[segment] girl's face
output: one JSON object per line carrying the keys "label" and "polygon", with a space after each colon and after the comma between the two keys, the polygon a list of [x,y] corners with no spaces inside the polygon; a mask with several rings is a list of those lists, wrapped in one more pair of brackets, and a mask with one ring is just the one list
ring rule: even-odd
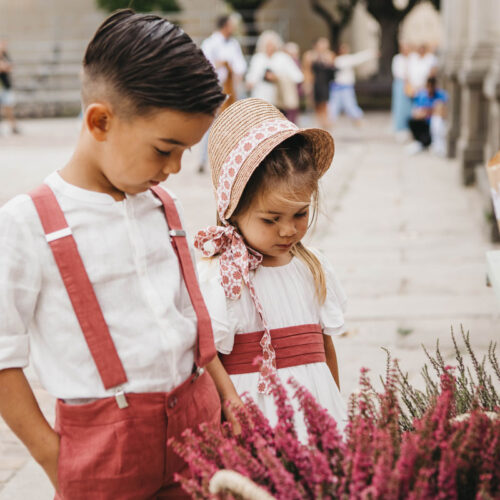
{"label": "girl's face", "polygon": [[255,200],[245,212],[234,218],[237,225],[248,246],[254,249],[263,255],[263,266],[280,266],[289,263],[292,257],[289,250],[305,236],[308,228],[310,203],[312,194],[309,190],[299,193],[294,193],[291,198],[289,191],[284,188],[275,190],[262,196],[257,196]]}

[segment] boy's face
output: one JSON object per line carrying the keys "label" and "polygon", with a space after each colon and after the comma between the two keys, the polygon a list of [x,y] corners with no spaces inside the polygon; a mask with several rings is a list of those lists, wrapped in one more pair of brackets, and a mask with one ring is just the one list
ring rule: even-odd
{"label": "boy's face", "polygon": [[[199,142],[213,121],[213,116],[199,113],[189,113],[169,109],[165,109],[146,116],[135,116],[126,120],[110,113],[105,124],[99,123],[98,116],[93,120],[87,116],[87,121],[91,134],[101,143],[96,168],[101,172],[97,172],[106,189],[106,182],[111,190],[129,194],[140,193],[166,180],[169,175],[180,171],[183,152]],[[88,108],[87,113],[92,112]]]}

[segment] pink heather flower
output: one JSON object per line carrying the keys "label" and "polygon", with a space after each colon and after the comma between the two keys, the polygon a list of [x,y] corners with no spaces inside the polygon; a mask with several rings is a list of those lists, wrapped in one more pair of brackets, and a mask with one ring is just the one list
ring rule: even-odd
{"label": "pink heather flower", "polygon": [[272,494],[281,500],[302,500],[307,497],[303,494],[305,493],[300,484],[296,482],[292,473],[285,469],[281,461],[275,454],[271,447],[266,445],[264,441],[257,440],[258,444],[257,451],[257,456],[268,471],[268,476],[271,482],[270,489]]}
{"label": "pink heather flower", "polygon": [[456,480],[456,467],[454,458],[454,452],[451,446],[448,442],[443,442],[441,445],[441,460],[440,458],[437,486],[438,493],[437,500],[458,500]]}

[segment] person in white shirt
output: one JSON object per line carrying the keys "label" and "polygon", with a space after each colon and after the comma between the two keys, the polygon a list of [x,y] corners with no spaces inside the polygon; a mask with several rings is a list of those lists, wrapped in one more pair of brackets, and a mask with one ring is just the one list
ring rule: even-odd
{"label": "person in white shirt", "polygon": [[[201,48],[207,58],[212,64],[216,70],[220,83],[223,88],[224,93],[228,96],[220,111],[222,111],[237,99],[238,89],[247,68],[247,64],[240,45],[234,34],[237,24],[236,19],[232,16],[225,15],[218,18],[216,24],[217,30],[209,37],[202,42]],[[201,156],[199,169],[200,174],[204,172],[208,161],[207,150],[208,132],[204,137],[201,144]]]}
{"label": "person in white shirt", "polygon": [[406,90],[407,94],[413,97],[417,95],[421,91],[425,90],[428,78],[432,76],[436,76],[438,61],[436,55],[432,52],[427,44],[420,44],[416,51],[411,52],[408,57],[407,83]]}
{"label": "person in white shirt", "polygon": [[[183,429],[220,422],[220,399],[210,375],[201,369],[214,361],[215,349],[210,318],[204,305],[174,196],[157,185],[180,170],[183,152],[198,142],[210,125],[224,98],[215,70],[186,33],[161,17],[137,14],[128,9],[114,13],[100,26],[87,48],[83,63],[82,99],[84,112],[81,132],[71,160],[27,195],[19,195],[0,208],[0,414],[48,475],[55,488],[57,500],[190,497],[173,477],[187,468],[167,442],[168,437],[179,437]],[[57,400],[55,430],[45,418],[22,371],[30,360],[42,385]]]}
{"label": "person in white shirt", "polygon": [[[267,30],[262,33],[257,41],[256,52],[252,57],[246,77],[246,82],[252,97],[263,99],[279,108],[284,112],[293,105],[295,108],[298,91],[296,85],[304,80],[303,73],[290,55],[283,51],[283,41],[277,33],[271,30]],[[287,95],[287,91],[293,92],[293,96]]]}
{"label": "person in white shirt", "polygon": [[393,77],[392,92],[391,107],[393,123],[393,128],[398,137],[403,137],[407,136],[409,119],[411,118],[412,98],[407,94],[408,68],[409,63],[408,59],[411,49],[409,45],[405,43],[400,43],[400,48],[399,53],[394,56],[392,62],[392,73]]}
{"label": "person in white shirt", "polygon": [[343,112],[358,124],[360,123],[363,113],[357,102],[354,86],[355,82],[355,73],[354,68],[377,57],[377,51],[370,49],[351,54],[350,49],[348,44],[342,43],[339,49],[339,53],[335,59],[335,66],[337,70],[331,87],[329,105],[329,111],[332,119],[334,120]]}

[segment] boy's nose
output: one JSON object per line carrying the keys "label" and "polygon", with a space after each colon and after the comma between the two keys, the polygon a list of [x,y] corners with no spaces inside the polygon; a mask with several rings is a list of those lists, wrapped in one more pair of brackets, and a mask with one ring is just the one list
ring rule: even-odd
{"label": "boy's nose", "polygon": [[179,172],[181,168],[181,158],[173,158],[167,163],[163,169],[164,174],[175,174]]}

